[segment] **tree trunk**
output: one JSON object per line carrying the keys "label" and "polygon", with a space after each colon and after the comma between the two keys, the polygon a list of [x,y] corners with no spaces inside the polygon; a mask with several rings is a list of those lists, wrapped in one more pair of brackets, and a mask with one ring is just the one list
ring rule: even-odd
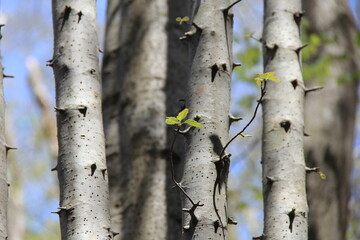
{"label": "tree trunk", "polygon": [[118,62],[117,66],[119,86],[119,135],[120,142],[119,183],[120,189],[119,194],[117,214],[121,214],[119,221],[123,223],[120,230],[121,239],[166,239],[167,229],[166,194],[166,158],[164,151],[166,144],[166,129],[164,123],[166,107],[165,102],[166,98],[165,91],[167,72],[167,48],[166,44],[167,40],[166,27],[168,14],[167,1],[163,0],[157,0],[149,1],[140,0],[132,2],[120,1],[120,12],[121,22],[119,36],[120,40]]}
{"label": "tree trunk", "polygon": [[292,239],[307,239],[307,218],[308,210],[305,187],[305,167],[303,147],[304,112],[303,108],[304,96],[304,87],[301,70],[301,53],[300,26],[302,12],[300,0],[266,0],[264,4],[264,27],[263,38],[264,66],[265,72],[273,72],[282,82],[267,82],[266,93],[262,103],[263,111],[263,138],[262,155],[263,177],[264,209],[264,234],[267,240]]}
{"label": "tree trunk", "polygon": [[[3,80],[4,76],[2,63],[1,52],[0,53],[0,140],[1,144],[0,153],[0,190],[1,188],[0,197],[0,239],[8,239],[8,224],[7,220],[8,214],[7,216],[8,202],[8,194],[7,171],[6,149],[5,134],[5,106],[4,97]],[[3,26],[1,23],[0,27],[0,31]],[[0,32],[0,41],[2,37]]]}
{"label": "tree trunk", "polygon": [[183,209],[187,209],[183,217],[183,239],[226,239],[227,211],[226,191],[227,177],[230,161],[228,156],[220,156],[223,147],[228,141],[230,96],[231,74],[233,68],[232,57],[232,32],[233,16],[229,11],[232,5],[229,1],[222,1],[213,0],[209,1],[194,1],[193,6],[192,26],[189,32],[185,33],[184,40],[190,41],[191,51],[191,75],[187,90],[187,100],[191,118],[199,119],[204,128],[192,129],[185,134],[186,142],[186,152],[184,173],[181,184],[193,202],[184,197]]}
{"label": "tree trunk", "polygon": [[[187,24],[180,25],[174,20],[179,16],[185,16],[188,12],[188,3],[184,2],[168,0],[146,1],[136,1],[131,5],[123,1],[110,1],[108,2],[107,23],[107,30],[105,40],[105,53],[103,65],[104,121],[109,172],[112,226],[116,232],[120,232],[122,239],[146,239],[150,238],[159,239],[181,239],[181,221],[180,198],[178,191],[172,189],[171,172],[166,162],[169,155],[170,143],[174,132],[164,124],[162,116],[170,116],[179,111],[180,99],[184,99],[184,91],[189,71],[186,45],[178,40]],[[175,165],[178,173],[181,169],[184,151],[181,142],[177,142],[174,147]],[[150,115],[157,115],[151,119],[150,131],[139,134],[143,131],[140,126],[146,127]],[[144,26],[139,28],[139,21]],[[149,7],[155,11],[148,11]],[[144,148],[138,149],[141,144]],[[152,208],[154,204],[158,209]],[[140,223],[143,227],[139,228]]]}
{"label": "tree trunk", "polygon": [[[188,83],[190,73],[189,54],[188,44],[185,43],[178,38],[189,28],[189,24],[180,24],[175,19],[179,17],[189,16],[190,12],[190,1],[179,1],[167,0],[168,4],[169,13],[168,17],[167,30],[168,37],[167,42],[167,78],[165,90],[166,96],[165,105],[166,103],[166,116],[173,116],[177,114],[186,103],[186,87]],[[175,188],[172,179],[169,161],[169,154],[171,141],[174,136],[173,128],[164,126],[167,128],[167,145],[165,153],[166,153],[167,165],[167,184],[166,188],[167,200],[168,228],[167,235],[167,240],[181,240],[182,230],[181,193]],[[185,153],[184,140],[180,141],[176,141],[173,148],[173,158],[175,174],[177,179],[181,179],[184,163]]]}
{"label": "tree trunk", "polygon": [[[318,92],[308,94],[306,98],[305,110],[305,129],[311,136],[305,140],[305,153],[307,164],[311,167],[318,167],[328,177],[324,182],[315,174],[309,174],[307,185],[309,204],[309,239],[316,240],[326,239],[331,240],[345,239],[349,220],[349,203],[351,192],[351,174],[353,163],[353,157],[355,117],[358,98],[357,94],[358,88],[358,76],[356,75],[359,71],[358,50],[355,45],[355,37],[356,27],[346,0],[313,1],[304,0],[305,13],[310,23],[309,34],[317,34],[323,41],[316,54],[306,64],[315,65],[325,58],[331,58],[327,70],[328,74],[325,78],[324,89]],[[323,84],[315,76],[306,83],[308,88]]]}
{"label": "tree trunk", "polygon": [[96,16],[96,0],[53,0],[54,46],[54,56],[50,63],[54,70],[56,86],[56,100],[59,152],[58,164],[55,169],[58,173],[60,188],[60,204],[59,211],[62,239],[70,240],[74,239],[113,239],[110,227],[107,167],[106,169],[104,136],[101,109],[101,86],[98,63],[98,46]]}
{"label": "tree trunk", "polygon": [[104,55],[102,68],[103,102],[103,110],[104,126],[106,145],[106,155],[109,178],[110,204],[110,209],[111,223],[113,231],[117,233],[121,233],[122,221],[122,210],[120,206],[121,192],[120,184],[121,179],[120,170],[120,165],[119,112],[119,94],[120,90],[118,64],[119,66],[120,41],[121,19],[121,1],[117,0],[108,0],[105,38]]}
{"label": "tree trunk", "polygon": [[41,67],[39,63],[36,58],[29,56],[26,61],[26,65],[28,73],[28,82],[31,91],[41,111],[41,118],[40,120],[42,123],[45,140],[43,140],[49,144],[50,154],[52,159],[56,159],[58,155],[58,145],[56,137],[56,129],[54,116],[52,107],[50,106],[51,102],[51,95],[44,83],[43,77],[41,71]]}

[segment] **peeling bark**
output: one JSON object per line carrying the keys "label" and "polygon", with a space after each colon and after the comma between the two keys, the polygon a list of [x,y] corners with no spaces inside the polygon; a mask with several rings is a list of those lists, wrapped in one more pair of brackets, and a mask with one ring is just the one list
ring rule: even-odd
{"label": "peeling bark", "polygon": [[262,102],[263,110],[263,137],[262,154],[264,205],[264,235],[268,240],[291,239],[307,239],[307,219],[308,211],[305,188],[305,165],[303,149],[304,109],[304,86],[302,78],[300,50],[302,45],[300,38],[300,20],[302,13],[300,0],[266,0],[265,5],[264,29],[263,36],[264,66],[264,72],[273,72],[282,82],[267,82],[266,94]]}

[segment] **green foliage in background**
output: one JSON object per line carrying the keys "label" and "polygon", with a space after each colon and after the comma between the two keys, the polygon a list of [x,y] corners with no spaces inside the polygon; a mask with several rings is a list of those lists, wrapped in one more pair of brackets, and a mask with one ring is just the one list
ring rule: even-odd
{"label": "green foliage in background", "polygon": [[241,63],[241,67],[235,69],[235,73],[238,79],[244,80],[252,84],[253,84],[254,75],[259,72],[262,72],[262,61],[261,42],[254,40],[254,33],[246,35],[241,39],[235,39],[235,42],[241,42],[241,44],[244,44],[244,49],[235,54],[235,59]]}

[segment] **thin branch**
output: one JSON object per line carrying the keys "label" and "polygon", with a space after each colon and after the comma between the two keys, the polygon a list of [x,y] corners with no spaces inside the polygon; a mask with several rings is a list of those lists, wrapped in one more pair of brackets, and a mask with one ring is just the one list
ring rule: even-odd
{"label": "thin branch", "polygon": [[231,143],[232,142],[239,136],[243,133],[245,132],[245,131],[250,125],[254,120],[257,114],[258,110],[264,96],[265,96],[266,90],[265,92],[266,85],[266,81],[263,81],[263,84],[261,88],[261,94],[260,99],[259,99],[255,109],[252,117],[248,123],[247,123],[243,129],[234,136],[232,138],[229,142],[227,142],[225,146],[223,148],[219,156],[220,159],[218,160],[222,161],[222,157],[226,149]]}
{"label": "thin branch", "polygon": [[174,165],[173,158],[173,150],[175,142],[177,137],[180,132],[180,130],[181,126],[178,126],[175,132],[175,134],[171,144],[170,151],[170,158],[171,166],[172,180],[174,183],[181,191],[191,203],[194,207],[195,205],[199,206],[203,206],[198,203],[199,204],[195,204],[194,202],[182,187],[178,181],[176,180],[175,175]]}
{"label": "thin branch", "polygon": [[325,87],[322,86],[314,86],[316,87],[309,88],[305,88],[305,94],[309,94],[308,93],[316,91],[321,90]]}
{"label": "thin branch", "polygon": [[236,1],[228,6],[228,7],[224,9],[224,11],[228,11],[235,5],[241,1],[242,0],[238,0]]}
{"label": "thin branch", "polygon": [[[266,85],[266,81],[263,81],[261,87],[261,95],[255,108],[253,116],[243,129],[238,133],[229,141],[226,144],[219,155],[219,162],[226,161],[223,159],[227,157],[226,156],[222,157],[226,149],[230,144],[233,141],[247,129],[254,120],[257,114],[257,112],[264,96],[265,96],[266,90],[265,92]],[[213,206],[219,221],[222,231],[224,239],[225,239],[224,230],[224,226],[221,218],[216,205],[216,186],[219,185],[221,180],[218,178],[221,176],[217,176],[217,177],[214,184],[213,193]]]}

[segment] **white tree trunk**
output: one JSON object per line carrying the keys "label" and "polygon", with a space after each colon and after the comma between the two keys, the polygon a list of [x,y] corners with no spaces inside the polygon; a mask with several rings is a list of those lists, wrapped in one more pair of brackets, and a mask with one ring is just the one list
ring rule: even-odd
{"label": "white tree trunk", "polygon": [[[8,224],[7,220],[8,214],[7,216],[8,202],[8,193],[7,170],[6,150],[5,133],[5,106],[4,97],[3,80],[4,76],[2,62],[1,51],[0,54],[0,190],[1,188],[0,195],[0,239],[8,239]],[[1,27],[4,25],[0,25],[0,30],[1,32]],[[2,37],[0,33],[0,41]]]}
{"label": "white tree trunk", "polygon": [[267,82],[266,95],[262,102],[263,110],[263,139],[262,154],[264,205],[264,234],[267,240],[289,239],[287,240],[307,239],[307,221],[308,211],[305,187],[305,166],[303,149],[304,113],[304,86],[302,77],[300,52],[302,46],[300,37],[301,5],[301,0],[266,0],[265,9],[263,40],[264,60],[264,72],[273,72],[282,82]]}
{"label": "white tree trunk", "polygon": [[96,18],[96,0],[53,0],[54,43],[54,55],[50,63],[54,70],[56,85],[56,103],[59,147],[59,155],[57,167],[60,189],[60,205],[58,213],[60,217],[62,239],[70,240],[81,239],[113,239],[110,227],[108,187],[108,181],[105,157],[105,148],[103,127],[101,111],[101,87],[98,62],[98,44]]}
{"label": "white tree trunk", "polygon": [[164,123],[166,108],[166,96],[165,91],[167,75],[167,40],[166,26],[168,19],[168,6],[166,0],[137,0],[130,3],[122,0],[120,6],[121,17],[119,55],[117,69],[119,73],[118,83],[120,87],[118,103],[119,119],[120,147],[121,151],[119,162],[120,168],[119,182],[120,190],[117,213],[121,214],[119,221],[121,222],[120,239],[132,240],[166,239],[167,231],[166,182],[166,156],[164,152],[166,145],[166,127]]}
{"label": "white tree trunk", "polygon": [[318,73],[326,77],[323,84],[314,76],[306,82],[307,87],[311,88],[315,86],[325,85],[321,91],[307,94],[305,105],[305,129],[311,135],[305,139],[305,153],[307,164],[311,167],[318,167],[327,177],[326,182],[319,178],[317,174],[309,174],[307,182],[309,205],[309,240],[330,240],[345,239],[349,221],[351,215],[349,205],[351,194],[351,173],[353,169],[353,157],[356,111],[358,100],[358,89],[360,64],[359,59],[359,49],[356,45],[355,37],[357,29],[346,0],[330,0],[326,1],[316,0],[303,0],[306,16],[310,24],[308,33],[318,35],[323,41],[316,54],[314,54],[306,64],[315,65],[323,59],[330,59],[326,72]]}
{"label": "white tree trunk", "polygon": [[[194,203],[198,203],[202,206],[195,206],[184,196],[183,208],[189,211],[184,213],[183,224],[183,239],[226,239],[227,212],[226,187],[229,160],[225,157],[220,161],[220,156],[223,146],[228,142],[230,95],[231,73],[233,68],[232,57],[232,14],[229,13],[230,1],[208,0],[210,1],[195,1],[193,6],[192,27],[190,31],[185,33],[184,40],[190,41],[191,49],[191,75],[187,90],[187,101],[190,112],[190,118],[198,118],[200,123],[204,125],[204,128],[192,129],[185,135],[186,141],[186,152],[184,173],[181,184]],[[214,194],[216,208],[214,207],[213,194]]]}
{"label": "white tree trunk", "polygon": [[[109,167],[109,173],[112,225],[115,231],[120,233],[122,239],[147,238],[163,239],[166,233],[166,239],[179,239],[181,235],[181,223],[180,194],[173,186],[171,179],[169,167],[164,168],[164,163],[169,165],[168,159],[171,140],[175,132],[164,124],[163,119],[157,117],[156,124],[151,127],[151,137],[147,137],[147,133],[134,135],[138,129],[138,125],[145,125],[149,119],[145,112],[158,111],[160,116],[169,116],[176,115],[181,104],[179,100],[185,98],[184,94],[189,72],[187,45],[178,40],[180,35],[188,25],[175,22],[176,17],[188,15],[188,2],[159,0],[155,1],[137,1],[132,7],[127,7],[124,1],[108,0],[107,27],[105,42],[105,52],[103,66],[103,94],[104,124],[106,139],[107,162]],[[183,143],[179,141],[175,144],[174,151],[176,173],[182,169],[184,150]],[[135,150],[134,145],[140,143],[149,147],[163,141],[163,137],[155,132],[164,134],[166,130],[166,144],[159,144],[153,152],[145,148]],[[143,190],[139,185],[131,191],[127,190],[137,181],[148,182],[147,193],[141,198],[137,198]],[[136,114],[132,114],[132,108],[126,107],[124,111],[120,111],[119,105],[128,99],[132,100],[136,110],[142,108]],[[165,187],[155,186],[154,177],[166,178]],[[161,205],[161,211],[149,207],[143,208],[137,207],[145,204],[149,206],[154,205]],[[147,171],[154,163],[161,164],[160,168],[155,171]],[[148,61],[128,61],[137,58],[150,60]],[[139,21],[144,21],[142,29],[137,25]],[[126,154],[130,152],[137,152],[136,156]],[[145,165],[145,169],[141,170],[137,165]],[[157,156],[154,161],[150,160],[153,154]],[[124,211],[127,206],[131,206],[131,210]],[[150,236],[145,236],[146,232],[151,232]],[[153,225],[164,226],[159,229]],[[149,12],[148,7],[156,10]],[[127,49],[139,49],[134,52]],[[120,116],[123,121],[120,128]],[[133,178],[128,174],[132,170]],[[137,84],[135,89],[131,84]],[[125,96],[125,92],[132,93]],[[134,134],[127,135],[130,131]],[[128,121],[132,118],[132,124]],[[143,227],[139,228],[140,223]]]}
{"label": "white tree trunk", "polygon": [[110,211],[112,230],[120,234],[122,226],[122,210],[120,201],[121,197],[121,188],[119,183],[121,179],[120,170],[120,148],[119,107],[118,105],[119,101],[120,87],[119,78],[120,74],[119,67],[120,46],[121,14],[121,1],[117,0],[108,0],[105,38],[104,55],[102,69],[103,103],[102,101],[103,108],[104,128],[106,144],[106,155],[109,178],[110,204]]}

